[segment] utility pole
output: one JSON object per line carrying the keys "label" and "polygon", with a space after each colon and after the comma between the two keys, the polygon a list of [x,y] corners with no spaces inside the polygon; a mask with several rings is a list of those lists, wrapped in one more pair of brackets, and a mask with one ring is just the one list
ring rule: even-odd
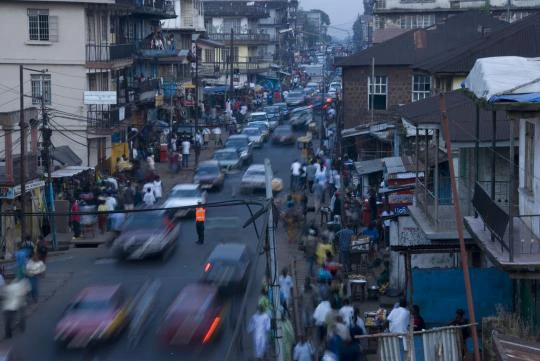
{"label": "utility pole", "polygon": [[21,141],[20,150],[20,184],[21,188],[20,203],[20,210],[21,218],[20,216],[21,234],[21,242],[25,241],[26,235],[26,209],[25,204],[26,196],[25,198],[26,188],[25,186],[26,178],[26,129],[27,125],[25,121],[24,102],[23,73],[23,67],[22,63],[19,67],[20,94],[20,115],[19,119],[20,133],[20,143]]}
{"label": "utility pole", "polygon": [[279,285],[277,281],[278,277],[276,254],[276,245],[274,235],[273,202],[272,182],[273,176],[270,160],[267,157],[264,162],[265,166],[265,174],[266,198],[270,203],[268,215],[267,231],[268,243],[268,249],[270,261],[270,279],[272,290],[272,323],[274,330],[274,341],[275,353],[277,356],[277,361],[283,360],[283,342],[281,330],[281,309]]}
{"label": "utility pole", "polygon": [[173,114],[174,110],[173,105],[173,91],[174,87],[173,84],[176,80],[175,76],[174,75],[174,66],[172,63],[170,71],[171,75],[170,94],[170,114],[169,119],[170,135],[172,138],[173,130]]}
{"label": "utility pole", "polygon": [[[199,103],[199,82],[198,75],[199,53],[199,49],[196,42],[195,43],[195,75],[194,79],[195,91],[195,108],[194,106],[195,114],[195,120],[194,124],[195,128],[195,132],[199,131],[198,130],[198,126],[199,110],[200,110]],[[198,152],[196,152],[195,163],[197,165],[198,165],[199,159]],[[201,147],[202,147],[202,144],[197,145]]]}
{"label": "utility pole", "polygon": [[[50,150],[52,131],[48,126],[48,115],[45,108],[45,99],[42,94],[41,99],[42,127],[41,129],[43,141],[43,147],[42,158],[44,161],[47,174],[46,188],[45,191],[46,200],[45,204],[48,213],[52,213],[55,211],[53,194],[51,173],[52,171],[52,166]],[[53,249],[57,249],[56,228],[55,217],[54,214],[49,216],[49,221],[51,228],[51,237]]]}
{"label": "utility pole", "polygon": [[[230,66],[231,64],[230,73],[230,94],[231,94],[229,98],[232,99],[232,96],[234,92],[234,83],[233,79],[234,73],[234,30],[235,29],[231,28],[230,49]],[[232,108],[232,103],[231,106]]]}

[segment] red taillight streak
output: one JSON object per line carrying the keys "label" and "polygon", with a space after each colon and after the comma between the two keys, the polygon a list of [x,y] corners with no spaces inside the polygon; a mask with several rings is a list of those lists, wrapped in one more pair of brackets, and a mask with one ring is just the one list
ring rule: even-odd
{"label": "red taillight streak", "polygon": [[204,266],[204,271],[205,273],[209,271],[210,270],[212,266],[211,263],[206,263],[205,268]]}
{"label": "red taillight streak", "polygon": [[221,320],[221,317],[217,316],[218,317],[215,317],[207,332],[204,337],[202,341],[203,344],[208,342],[213,334],[217,328]]}

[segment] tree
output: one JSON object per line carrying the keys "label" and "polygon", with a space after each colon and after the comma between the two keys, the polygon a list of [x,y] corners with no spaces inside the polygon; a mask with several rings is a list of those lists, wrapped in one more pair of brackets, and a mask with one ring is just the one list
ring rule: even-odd
{"label": "tree", "polygon": [[363,28],[362,19],[360,15],[358,15],[353,25],[353,39],[352,37],[353,47],[354,51],[358,51],[362,49],[364,45],[364,40]]}

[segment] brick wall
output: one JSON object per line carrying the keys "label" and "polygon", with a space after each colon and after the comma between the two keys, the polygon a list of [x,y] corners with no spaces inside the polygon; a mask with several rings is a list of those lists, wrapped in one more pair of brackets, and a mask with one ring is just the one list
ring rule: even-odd
{"label": "brick wall", "polygon": [[[367,124],[371,123],[371,113],[368,108],[368,79],[371,75],[371,67],[348,67],[343,69],[343,91],[344,129],[352,128],[358,125]],[[408,66],[382,67],[375,66],[375,75],[386,75],[388,88],[387,91],[387,110],[376,110],[374,113],[374,121],[388,121],[397,119],[392,110],[396,109],[400,104],[407,104],[411,102],[411,95],[412,73]]]}

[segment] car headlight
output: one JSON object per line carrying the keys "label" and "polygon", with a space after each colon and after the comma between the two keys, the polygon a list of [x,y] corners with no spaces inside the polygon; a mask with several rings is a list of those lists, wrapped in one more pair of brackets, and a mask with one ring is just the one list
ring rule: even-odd
{"label": "car headlight", "polygon": [[241,157],[247,157],[248,153],[245,149],[244,151],[241,152]]}

